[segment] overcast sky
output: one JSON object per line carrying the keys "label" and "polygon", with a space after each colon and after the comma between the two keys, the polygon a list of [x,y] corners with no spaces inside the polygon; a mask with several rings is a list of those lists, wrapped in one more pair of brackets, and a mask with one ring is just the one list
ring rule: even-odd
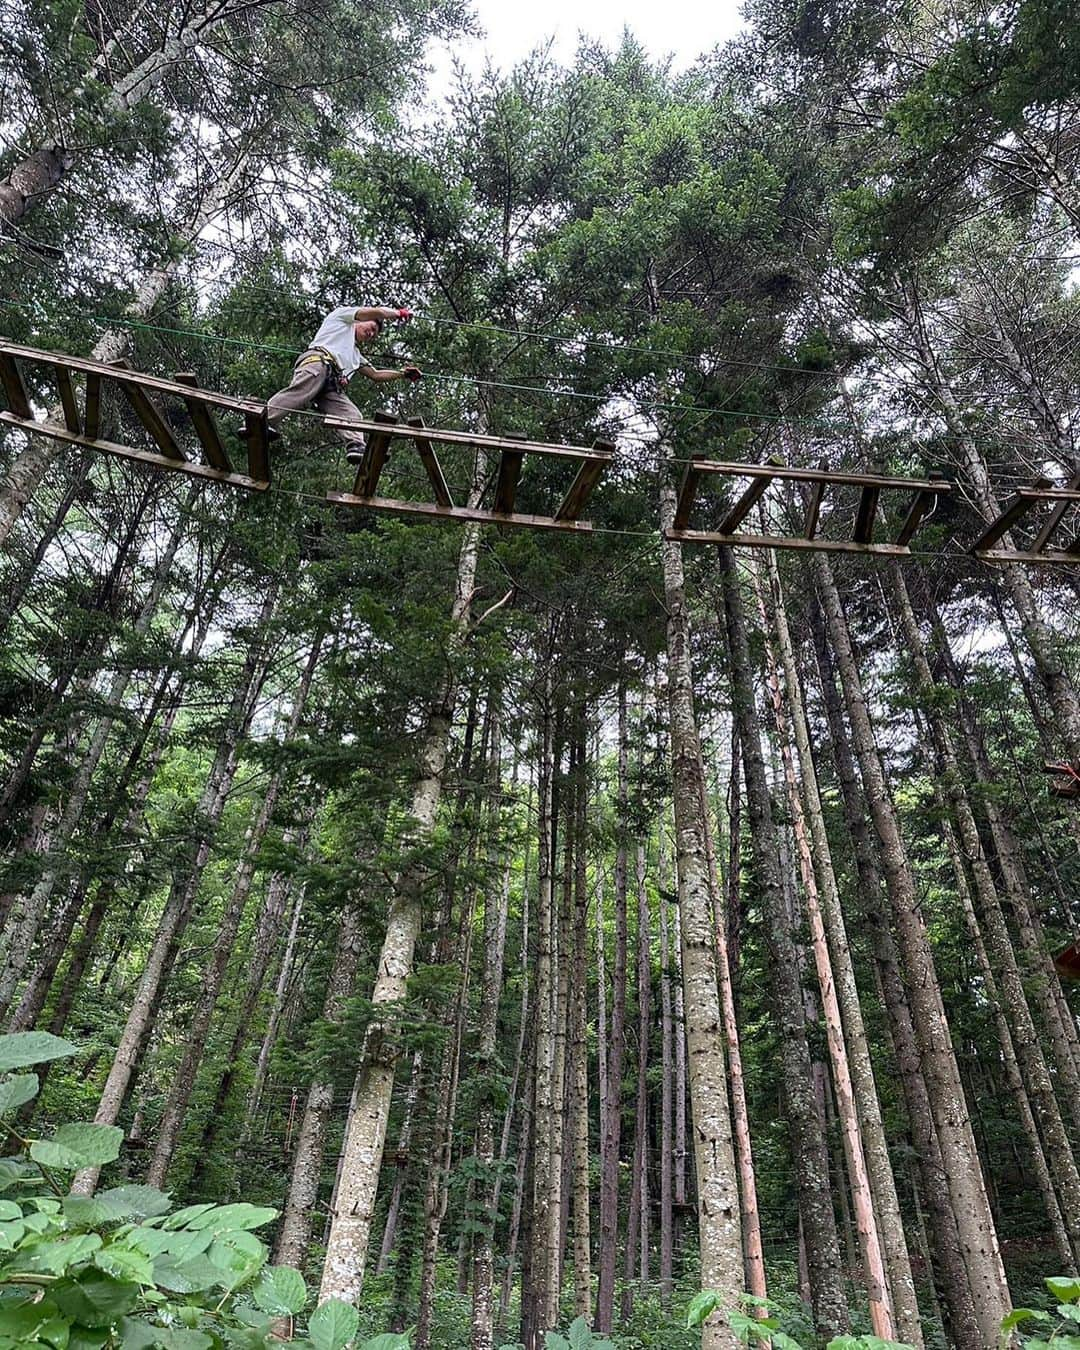
{"label": "overcast sky", "polygon": [[[711,4],[695,0],[562,0],[472,0],[472,10],[486,35],[478,39],[457,41],[449,51],[471,69],[481,69],[488,55],[494,64],[506,69],[549,38],[554,38],[554,56],[568,60],[573,56],[580,32],[614,46],[619,40],[624,27],[629,27],[655,59],[672,54],[677,68],[688,66],[696,57],[732,36],[741,27],[740,0],[716,0]],[[430,53],[435,70],[431,91],[436,94],[451,65],[450,54],[444,49]]]}

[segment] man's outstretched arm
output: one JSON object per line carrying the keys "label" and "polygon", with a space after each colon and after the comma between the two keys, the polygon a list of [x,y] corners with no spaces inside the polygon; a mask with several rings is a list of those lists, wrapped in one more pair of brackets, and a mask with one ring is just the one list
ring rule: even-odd
{"label": "man's outstretched arm", "polygon": [[360,366],[358,373],[370,380],[377,383],[390,382],[402,379],[417,380],[421,378],[421,371],[415,365],[407,365],[400,370],[390,369],[378,369],[372,366]]}
{"label": "man's outstretched arm", "polygon": [[403,307],[386,307],[367,307],[357,308],[354,315],[354,321],[361,322],[377,320],[407,322],[412,316],[411,310]]}

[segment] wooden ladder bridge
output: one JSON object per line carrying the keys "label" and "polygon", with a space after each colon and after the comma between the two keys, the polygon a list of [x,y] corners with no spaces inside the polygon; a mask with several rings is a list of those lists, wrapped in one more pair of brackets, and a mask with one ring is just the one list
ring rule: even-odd
{"label": "wooden ladder bridge", "polygon": [[[419,417],[401,421],[383,412],[368,423],[329,418],[326,425],[331,429],[361,430],[366,436],[366,448],[351,491],[327,493],[328,502],[415,517],[571,532],[590,532],[594,526],[581,517],[594,489],[614,457],[615,445],[600,440],[589,448],[534,442],[522,438],[428,428]],[[492,497],[489,506],[455,504],[434,446],[441,444],[498,454],[497,468],[484,496]],[[524,513],[516,509],[518,486],[527,455],[566,461],[576,470],[555,513],[549,516]],[[435,501],[418,501],[378,496],[379,482],[394,440],[412,442],[427,477]]]}
{"label": "wooden ladder bridge", "polygon": [[[176,372],[171,380],[133,370],[126,362],[110,363],[37,349],[0,339],[0,380],[7,407],[0,410],[0,423],[112,456],[252,491],[265,491],[271,483],[265,403],[202,389],[191,372]],[[599,440],[589,448],[533,441],[517,435],[499,436],[427,427],[419,417],[401,421],[383,412],[366,421],[326,418],[328,430],[348,429],[366,435],[366,450],[350,491],[326,493],[328,503],[411,517],[580,533],[594,529],[584,514],[594,490],[614,457],[615,445]],[[764,464],[727,463],[696,455],[685,471],[669,538],[682,542],[909,557],[913,539],[940,497],[952,493],[952,483],[932,473],[926,480],[789,467],[774,460]],[[1063,487],[1041,477],[1016,493],[968,550],[982,561],[1075,565],[1080,562],[1080,533],[1063,544],[1058,542],[1067,514],[1080,500],[1080,471]],[[518,489],[526,457],[564,461],[572,471],[559,507],[550,515],[532,514],[519,509]],[[490,452],[493,466],[484,495],[477,504],[455,502],[435,446]],[[748,515],[774,483],[789,483],[800,495],[802,520],[788,534],[756,534],[742,528]],[[432,500],[410,500],[379,495],[380,480],[395,442],[409,442],[426,474]],[[714,529],[694,528],[691,523],[701,484],[711,477],[748,480]],[[119,443],[100,435],[105,397],[118,398],[136,417],[153,449]],[[856,488],[857,498],[847,537],[834,539],[819,532],[826,494]],[[57,397],[60,420],[36,418],[20,366],[46,367]],[[891,538],[875,537],[881,494],[908,493],[907,510]],[[1030,543],[1020,547],[1002,540],[1018,525],[1029,525],[1033,513],[1041,519]],[[227,435],[218,423],[222,413],[235,424]],[[825,520],[834,523],[842,512],[835,504]]]}
{"label": "wooden ladder bridge", "polygon": [[[0,340],[0,376],[8,408],[0,411],[0,422],[95,451],[257,492],[269,487],[270,475],[265,404],[201,389],[192,373],[179,372],[170,380],[135,371],[125,363],[109,363],[39,350]],[[103,398],[118,394],[128,405],[157,449],[152,451],[119,443],[100,436]],[[50,367],[64,422],[36,421],[18,363]],[[217,409],[243,420],[246,433],[246,463],[242,469],[234,466],[214,413]],[[183,443],[192,439],[182,432],[191,427],[197,447]]]}
{"label": "wooden ladder bridge", "polygon": [[[680,541],[744,547],[856,553],[901,557],[910,556],[910,543],[939,497],[952,492],[952,485],[939,475],[922,480],[826,470],[788,467],[774,461],[766,464],[729,463],[695,457],[687,467],[681,484],[673,524],[666,537]],[[804,504],[800,528],[796,533],[781,535],[747,533],[741,528],[747,516],[775,482],[790,483],[801,492]],[[689,527],[700,484],[711,476],[748,479],[749,483],[728,507],[716,530],[696,529]],[[837,539],[818,534],[826,491],[856,487],[859,491],[849,538]],[[912,495],[898,533],[889,540],[873,538],[881,493],[902,491]]]}

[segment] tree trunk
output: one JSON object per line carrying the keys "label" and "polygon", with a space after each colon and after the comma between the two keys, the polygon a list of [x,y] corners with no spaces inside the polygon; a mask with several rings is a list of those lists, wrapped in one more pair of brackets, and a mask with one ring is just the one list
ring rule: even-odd
{"label": "tree trunk", "polygon": [[721,556],[734,714],[740,733],[749,820],[766,919],[772,997],[781,1040],[781,1075],[808,1263],[815,1325],[820,1334],[842,1335],[848,1327],[848,1314],[829,1178],[828,1158],[822,1122],[815,1106],[811,1064],[794,939],[779,866],[779,841],[772,811],[758,729],[746,628],[731,549],[723,548]]}
{"label": "tree trunk", "polygon": [[871,818],[880,843],[882,865],[897,938],[904,961],[916,1035],[936,1131],[983,1344],[993,1344],[1011,1304],[997,1238],[943,1005],[933,958],[893,804],[888,791],[838,592],[824,554],[814,558],[815,575],[841,677]]}
{"label": "tree trunk", "polygon": [[627,860],[628,800],[627,771],[627,704],[625,683],[620,682],[618,692],[618,766],[615,875],[614,882],[614,954],[609,1055],[606,1073],[607,1093],[600,1161],[599,1264],[596,1329],[601,1332],[612,1331],[618,1234],[619,1161],[621,1142],[622,1110],[621,1093],[624,1056],[628,946],[627,933]]}
{"label": "tree trunk", "polygon": [[[330,1231],[319,1298],[357,1299],[361,1290],[387,1126],[398,1046],[390,1026],[374,1017],[367,1030],[346,1131],[341,1175]],[[454,703],[456,661],[465,640],[476,574],[479,528],[466,526],[460,551],[446,674],[429,707],[410,810],[412,825],[409,843],[419,845],[431,837],[440,805]],[[429,871],[419,848],[415,857],[404,866],[396,881],[372,997],[376,1009],[386,1005],[390,1011],[404,1001],[422,918],[422,897]]]}
{"label": "tree trunk", "polygon": [[670,1306],[674,1285],[673,1262],[673,1122],[674,1042],[668,898],[669,880],[668,876],[665,831],[666,821],[661,817],[658,833],[658,880],[661,951],[661,1121],[659,1154],[660,1188],[660,1295],[663,1306]]}
{"label": "tree trunk", "polygon": [[634,1148],[632,1167],[632,1182],[624,1266],[624,1284],[621,1309],[623,1321],[629,1321],[633,1311],[633,1279],[636,1266],[642,1294],[646,1291],[649,1269],[648,1112],[648,1084],[647,1080],[651,1014],[650,919],[646,881],[646,858],[644,845],[639,841],[636,848],[635,867],[637,910],[637,962],[638,1044]]}
{"label": "tree trunk", "polygon": [[[322,1062],[317,1067],[308,1090],[303,1117],[296,1141],[288,1188],[273,1254],[275,1264],[303,1267],[311,1237],[311,1222],[322,1174],[327,1128],[333,1103],[333,1077],[329,1066]],[[360,959],[364,949],[364,927],[362,915],[351,904],[342,912],[335,954],[322,1011],[322,1019],[332,1026],[340,1021],[355,986]]]}
{"label": "tree trunk", "polygon": [[[561,1127],[561,1105],[555,1097],[555,1044],[557,1032],[557,951],[554,946],[555,909],[553,892],[554,840],[553,780],[555,771],[551,674],[546,670],[540,710],[538,790],[539,806],[536,975],[535,1046],[532,1131],[529,1280],[527,1287],[523,1280],[523,1319],[526,1327],[525,1350],[539,1350],[547,1331],[554,1330],[558,1311],[558,1271],[551,1266],[550,1231],[559,1224],[558,1208],[551,1203],[558,1186],[553,1177],[555,1165],[554,1134]],[[527,1322],[524,1308],[527,1292],[529,1307]]]}
{"label": "tree trunk", "polygon": [[[114,674],[104,700],[108,711],[99,718],[86,749],[81,753],[79,765],[60,819],[52,830],[43,870],[24,906],[12,908],[8,922],[9,942],[5,958],[0,970],[0,1017],[9,1008],[23,973],[39,928],[68,857],[71,841],[82,819],[90,794],[91,784],[132,678],[132,667],[123,665]],[[158,610],[198,489],[192,487],[181,509],[178,521],[167,540],[155,566],[149,589],[133,627],[132,636],[139,640],[145,637]]]}
{"label": "tree trunk", "polygon": [[[691,1104],[693,1114],[702,1287],[717,1291],[722,1304],[703,1327],[702,1350],[734,1350],[740,1341],[725,1317],[734,1306],[743,1287],[742,1249],[721,1016],[718,994],[713,920],[702,815],[703,784],[697,723],[695,715],[690,650],[690,629],[680,544],[665,537],[661,547],[667,617],[668,691],[676,840],[676,870],[682,930],[682,968]],[[660,488],[660,525],[665,532],[673,526],[676,500],[675,488],[665,473]]]}
{"label": "tree trunk", "polygon": [[577,776],[574,786],[574,828],[572,833],[574,866],[574,944],[571,965],[570,1042],[570,1107],[571,1129],[575,1314],[591,1322],[592,1298],[590,1206],[589,1104],[587,1026],[588,1012],[588,910],[586,828],[587,743],[583,708],[579,710],[577,733]]}
{"label": "tree trunk", "polygon": [[1031,1013],[998,895],[964,784],[950,729],[940,711],[939,694],[926,655],[902,574],[894,562],[887,572],[889,592],[898,617],[906,651],[912,666],[914,684],[928,719],[940,764],[940,783],[957,821],[960,843],[975,884],[981,922],[997,974],[1004,1007],[1012,1032],[1013,1046],[1031,1107],[1044,1142],[1046,1157],[1059,1194],[1075,1260],[1080,1257],[1080,1179]]}
{"label": "tree trunk", "polygon": [[[781,754],[790,818],[810,927],[811,943],[821,1000],[843,1147],[874,1334],[886,1340],[894,1339],[894,1312],[879,1234],[874,1198],[870,1183],[851,1068],[814,863],[792,752],[787,714],[775,656],[768,632],[768,616],[756,575],[755,582],[766,645],[767,675],[777,737]],[[850,1216],[846,1207],[846,1192],[841,1183],[838,1188],[845,1206],[846,1227],[850,1231]],[[871,1076],[870,1085],[874,1109],[878,1106]],[[794,703],[794,692],[789,685],[788,698]],[[881,1111],[875,1111],[879,1125]]]}
{"label": "tree trunk", "polygon": [[[184,1055],[174,1077],[157,1131],[154,1151],[147,1174],[147,1183],[159,1188],[164,1186],[200,1063],[203,1058],[213,1017],[254,878],[256,861],[271,821],[283,783],[284,770],[273,773],[251,827],[230,898],[221,919],[212,955],[205,971],[196,1009],[186,1033]],[[283,739],[287,744],[295,734],[304,710],[319,657],[322,638],[320,633],[313,640],[307,663],[301,676]]]}
{"label": "tree trunk", "polygon": [[841,902],[811,748],[811,741],[775,555],[769,552],[769,568],[773,593],[773,616],[810,828],[814,876],[820,883],[820,916],[824,924],[847,1052],[870,1185],[885,1261],[887,1278],[899,1339],[919,1348],[923,1345],[922,1331],[903,1222],[883,1122]]}
{"label": "tree trunk", "polygon": [[875,969],[903,1092],[924,1201],[933,1231],[934,1263],[931,1270],[948,1316],[947,1329],[958,1350],[981,1350],[982,1344],[956,1222],[951,1203],[910,1008],[900,969],[899,958],[886,914],[882,880],[866,816],[865,799],[860,786],[844,720],[822,616],[817,606],[811,606],[810,615],[830,736],[829,757],[835,766],[842,796],[846,826],[853,843],[861,907],[875,959]]}

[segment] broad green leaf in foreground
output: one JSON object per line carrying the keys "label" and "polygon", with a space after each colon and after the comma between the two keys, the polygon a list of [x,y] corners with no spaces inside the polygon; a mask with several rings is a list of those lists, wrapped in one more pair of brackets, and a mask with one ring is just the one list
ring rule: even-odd
{"label": "broad green leaf in foreground", "polygon": [[51,1140],[37,1140],[31,1145],[30,1154],[35,1161],[44,1166],[69,1171],[105,1165],[117,1159],[124,1134],[120,1127],[83,1123],[74,1123],[60,1126]]}

